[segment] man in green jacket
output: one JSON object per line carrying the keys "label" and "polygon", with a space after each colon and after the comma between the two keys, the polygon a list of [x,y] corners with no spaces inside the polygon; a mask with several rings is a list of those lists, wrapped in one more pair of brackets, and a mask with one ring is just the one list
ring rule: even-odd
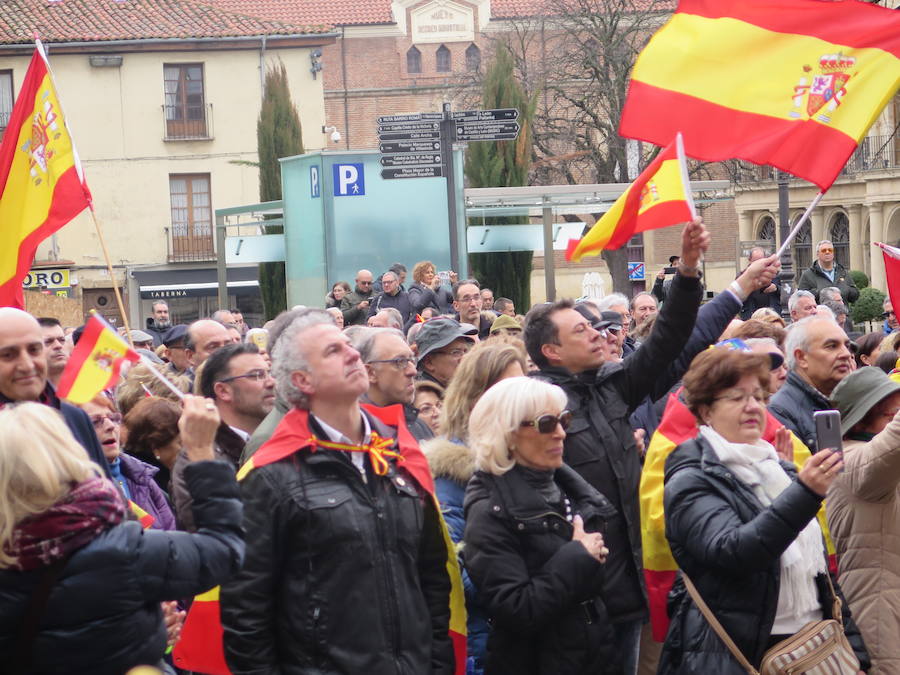
{"label": "man in green jacket", "polygon": [[835,261],[834,244],[828,240],[823,240],[816,246],[817,260],[801,275],[798,285],[798,289],[813,292],[817,302],[821,302],[819,295],[822,289],[829,287],[835,287],[840,290],[843,302],[847,305],[856,301],[859,296],[859,291],[846,268]]}

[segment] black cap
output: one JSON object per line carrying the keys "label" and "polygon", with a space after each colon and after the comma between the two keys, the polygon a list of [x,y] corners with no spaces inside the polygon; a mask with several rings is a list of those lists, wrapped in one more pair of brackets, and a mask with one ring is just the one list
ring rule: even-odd
{"label": "black cap", "polygon": [[593,326],[597,329],[600,330],[608,328],[619,330],[623,327],[623,318],[621,313],[607,310],[602,312],[600,320]]}
{"label": "black cap", "polygon": [[170,346],[182,340],[186,339],[188,332],[188,326],[185,324],[178,324],[173,326],[163,335],[162,342],[165,346]]}

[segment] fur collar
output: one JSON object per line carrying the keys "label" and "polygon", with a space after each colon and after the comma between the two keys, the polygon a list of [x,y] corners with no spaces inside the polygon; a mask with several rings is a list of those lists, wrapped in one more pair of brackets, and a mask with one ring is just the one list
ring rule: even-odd
{"label": "fur collar", "polygon": [[464,485],[468,483],[475,470],[475,454],[468,447],[460,443],[453,442],[444,437],[437,437],[421,443],[421,447],[428,460],[432,475],[436,478],[448,478]]}

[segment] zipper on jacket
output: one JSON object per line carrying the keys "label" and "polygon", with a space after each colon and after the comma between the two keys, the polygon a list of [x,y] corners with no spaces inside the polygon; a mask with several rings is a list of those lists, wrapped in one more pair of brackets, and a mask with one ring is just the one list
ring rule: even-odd
{"label": "zipper on jacket", "polygon": [[320,667],[322,664],[320,663],[321,659],[319,647],[319,621],[321,612],[321,608],[317,606],[313,611],[313,636],[312,634],[313,649],[312,660],[316,667]]}

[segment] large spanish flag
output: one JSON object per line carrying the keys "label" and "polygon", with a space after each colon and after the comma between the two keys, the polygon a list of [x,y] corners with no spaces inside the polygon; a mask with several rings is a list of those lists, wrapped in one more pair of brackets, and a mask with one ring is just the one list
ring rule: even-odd
{"label": "large spanish flag", "polygon": [[121,368],[125,361],[138,362],[141,357],[98,314],[92,314],[88,321],[81,338],[75,348],[61,376],[57,392],[59,397],[77,405],[91,401],[100,391],[114,386],[118,380]]}
{"label": "large spanish flag", "polygon": [[38,245],[90,205],[90,196],[56,91],[42,45],[38,42],[0,146],[0,306],[14,306],[24,308],[22,281],[29,271]]}
{"label": "large spanish flag", "polygon": [[605,249],[617,249],[626,244],[634,234],[692,220],[696,216],[693,202],[681,135],[674,134],[675,140],[663,149],[616,201],[610,209],[598,219],[592,228],[579,240],[569,240],[565,259],[576,262],[587,256],[595,256]]}
{"label": "large spanish flag", "polygon": [[[661,421],[648,446],[639,488],[644,572],[647,587],[652,631],[654,640],[663,643],[669,624],[667,609],[667,596],[674,582],[678,568],[665,535],[664,492],[664,472],[666,460],[678,445],[697,436],[698,430],[694,416],[679,398],[680,390],[670,395]],[[799,470],[811,455],[806,445],[791,432],[795,464]],[[825,506],[824,501],[817,517],[824,534],[831,565],[835,566],[835,551],[825,517]],[[775,432],[784,425],[768,412],[767,425],[762,438],[769,442],[774,442]]]}
{"label": "large spanish flag", "polygon": [[[446,567],[451,583],[451,589],[448,601],[450,611],[449,634],[454,650],[456,675],[465,675],[467,658],[466,636],[467,632],[464,594],[455,545],[451,538],[435,493],[434,482],[427,461],[407,427],[402,406],[396,405],[385,407],[362,405],[366,411],[387,425],[396,429],[396,441],[390,444],[395,450],[388,450],[385,445],[369,446],[370,458],[376,471],[379,464],[386,461],[380,455],[398,458],[400,465],[432,500],[438,516],[443,540],[448,553]],[[219,587],[196,597],[186,619],[182,636],[173,653],[175,664],[184,669],[217,675],[225,675],[229,673],[224,657],[223,634],[219,610]],[[309,428],[307,411],[296,409],[288,412],[271,437],[238,471],[237,477],[240,481],[255,469],[278,461],[299,452],[314,451],[318,448],[334,448],[342,444],[325,443],[315,438]],[[350,450],[350,445],[339,449]]]}
{"label": "large spanish flag", "polygon": [[709,161],[738,158],[777,167],[827,190],[875,119],[900,86],[900,12],[853,0],[830,2],[819,0],[679,0],[677,12],[652,38],[636,62],[621,119],[620,134],[662,145],[678,130],[684,134],[686,152],[692,158]]}

